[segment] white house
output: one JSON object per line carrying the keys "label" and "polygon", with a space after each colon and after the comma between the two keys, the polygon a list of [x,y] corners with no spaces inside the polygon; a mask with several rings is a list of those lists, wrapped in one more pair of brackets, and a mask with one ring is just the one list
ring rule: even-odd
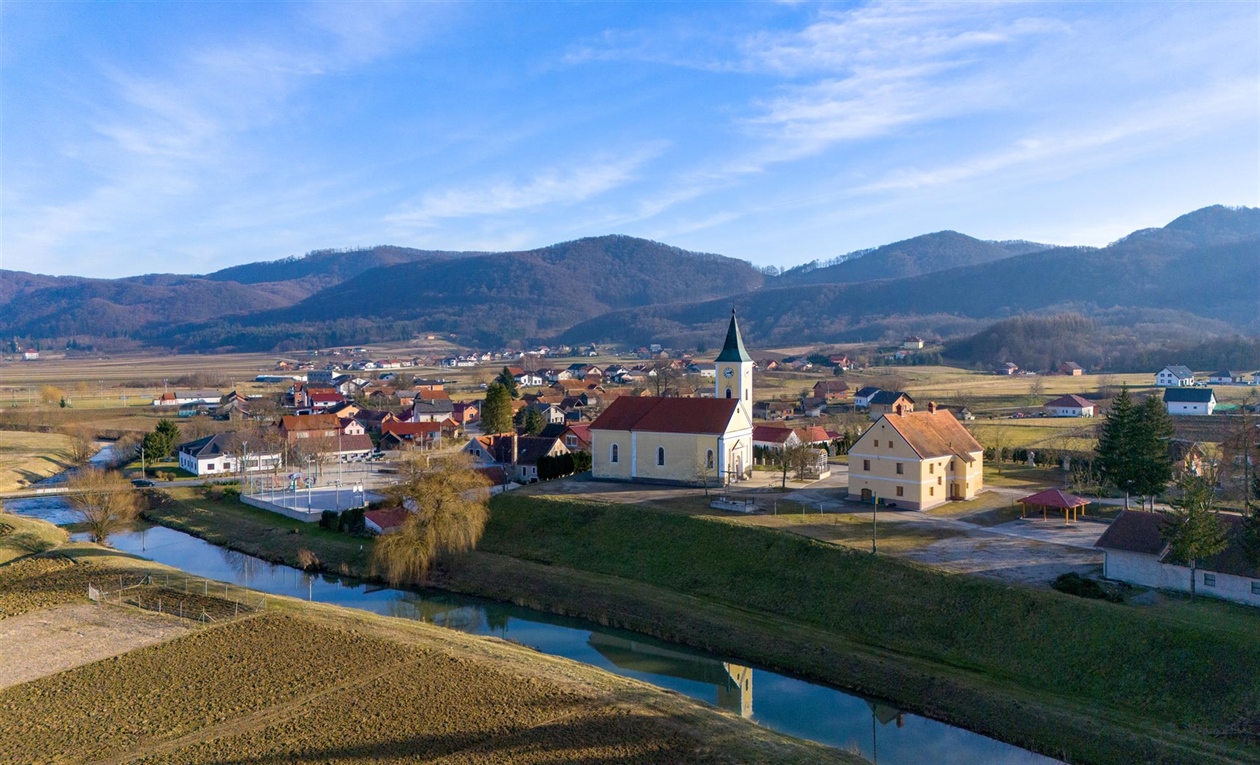
{"label": "white house", "polygon": [[1213,384],[1227,385],[1236,384],[1245,384],[1247,381],[1248,373],[1239,371],[1227,370],[1222,370],[1212,373],[1209,377],[1209,382]]}
{"label": "white house", "polygon": [[796,432],[790,428],[771,425],[755,425],[753,429],[752,440],[754,447],[767,448],[777,450],[798,446],[802,443],[800,438]]}
{"label": "white house", "polygon": [[1179,365],[1171,365],[1165,367],[1156,374],[1156,385],[1162,387],[1184,387],[1193,386],[1195,381],[1194,374],[1189,368]]}
{"label": "white house", "polygon": [[858,408],[865,408],[869,407],[871,398],[880,392],[880,388],[873,386],[866,386],[859,390],[854,396],[854,406]]}
{"label": "white house", "polygon": [[532,372],[523,372],[515,377],[516,382],[523,387],[542,387],[545,383],[544,378],[539,374]]}
{"label": "white house", "polygon": [[23,361],[34,361],[39,359],[40,355],[39,351],[35,350],[24,350],[23,353]]}
{"label": "white house", "polygon": [[389,534],[399,531],[409,515],[408,511],[401,507],[395,507],[376,510],[369,510],[364,513],[364,521],[366,530],[370,533],[377,535]]}
{"label": "white house", "polygon": [[1163,399],[1169,415],[1211,415],[1217,404],[1213,390],[1209,388],[1169,388],[1165,390]]}
{"label": "white house", "polygon": [[[242,444],[238,437],[231,433],[222,433],[181,444],[177,448],[180,468],[199,477],[204,476],[237,473],[241,471]],[[265,452],[258,443],[258,451],[249,450],[247,457],[249,472],[269,471],[280,465],[281,457],[280,452]]]}
{"label": "white house", "polygon": [[[1191,569],[1181,561],[1173,560],[1161,533],[1162,514],[1142,511],[1124,511],[1111,524],[1094,545],[1104,551],[1104,578],[1150,587],[1185,592],[1190,590]],[[1223,552],[1212,558],[1196,562],[1195,587],[1197,593],[1235,602],[1260,607],[1260,571],[1248,563],[1241,546],[1241,516],[1222,514],[1218,516],[1230,531],[1230,544]]]}
{"label": "white house", "polygon": [[1055,399],[1047,403],[1043,407],[1050,416],[1057,417],[1094,417],[1096,406],[1093,402],[1074,394],[1068,394]]}

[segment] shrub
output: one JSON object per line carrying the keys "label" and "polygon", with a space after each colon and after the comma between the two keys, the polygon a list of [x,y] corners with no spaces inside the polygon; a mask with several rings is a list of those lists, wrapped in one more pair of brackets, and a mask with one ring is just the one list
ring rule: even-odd
{"label": "shrub", "polygon": [[318,525],[322,528],[335,531],[338,530],[339,517],[337,512],[332,510],[324,510],[321,513]]}
{"label": "shrub", "polygon": [[1109,592],[1098,581],[1080,576],[1075,572],[1068,572],[1056,578],[1051,585],[1056,590],[1079,597],[1104,600],[1111,602],[1122,602],[1123,598],[1117,593]]}

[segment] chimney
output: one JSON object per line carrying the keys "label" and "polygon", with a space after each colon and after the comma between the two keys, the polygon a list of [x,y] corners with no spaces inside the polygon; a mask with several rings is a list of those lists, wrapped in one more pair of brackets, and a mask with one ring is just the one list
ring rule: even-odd
{"label": "chimney", "polygon": [[511,464],[517,464],[518,458],[518,434],[514,429],[511,436]]}
{"label": "chimney", "polygon": [[937,406],[935,401],[929,401],[928,406],[928,413],[935,413]]}

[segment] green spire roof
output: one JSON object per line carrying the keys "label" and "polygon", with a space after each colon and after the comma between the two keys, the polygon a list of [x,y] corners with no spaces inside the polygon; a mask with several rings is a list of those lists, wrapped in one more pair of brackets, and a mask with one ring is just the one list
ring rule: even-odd
{"label": "green spire roof", "polygon": [[751,362],[752,359],[745,349],[735,316],[735,312],[733,309],[723,349],[717,357],[715,362]]}

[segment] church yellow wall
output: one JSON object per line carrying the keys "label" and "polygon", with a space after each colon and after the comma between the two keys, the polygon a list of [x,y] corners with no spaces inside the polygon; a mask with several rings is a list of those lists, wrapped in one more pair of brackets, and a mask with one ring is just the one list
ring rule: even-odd
{"label": "church yellow wall", "polygon": [[[731,468],[723,463],[718,444],[719,437],[714,435],[592,430],[592,475],[597,478],[620,480],[640,480],[700,484],[705,478],[698,473],[698,466],[707,465],[707,451],[713,450],[713,468],[707,468],[707,479],[710,486],[725,484],[727,476],[719,474],[719,467]],[[743,464],[745,468],[751,466],[751,432],[741,433],[738,440],[743,448]],[[657,450],[662,446],[665,450],[665,465],[657,465]],[[611,462],[611,447],[614,443],[618,445],[618,463]],[[721,447],[727,450],[727,458],[736,438],[732,438]],[[632,473],[632,455],[635,462]]]}

